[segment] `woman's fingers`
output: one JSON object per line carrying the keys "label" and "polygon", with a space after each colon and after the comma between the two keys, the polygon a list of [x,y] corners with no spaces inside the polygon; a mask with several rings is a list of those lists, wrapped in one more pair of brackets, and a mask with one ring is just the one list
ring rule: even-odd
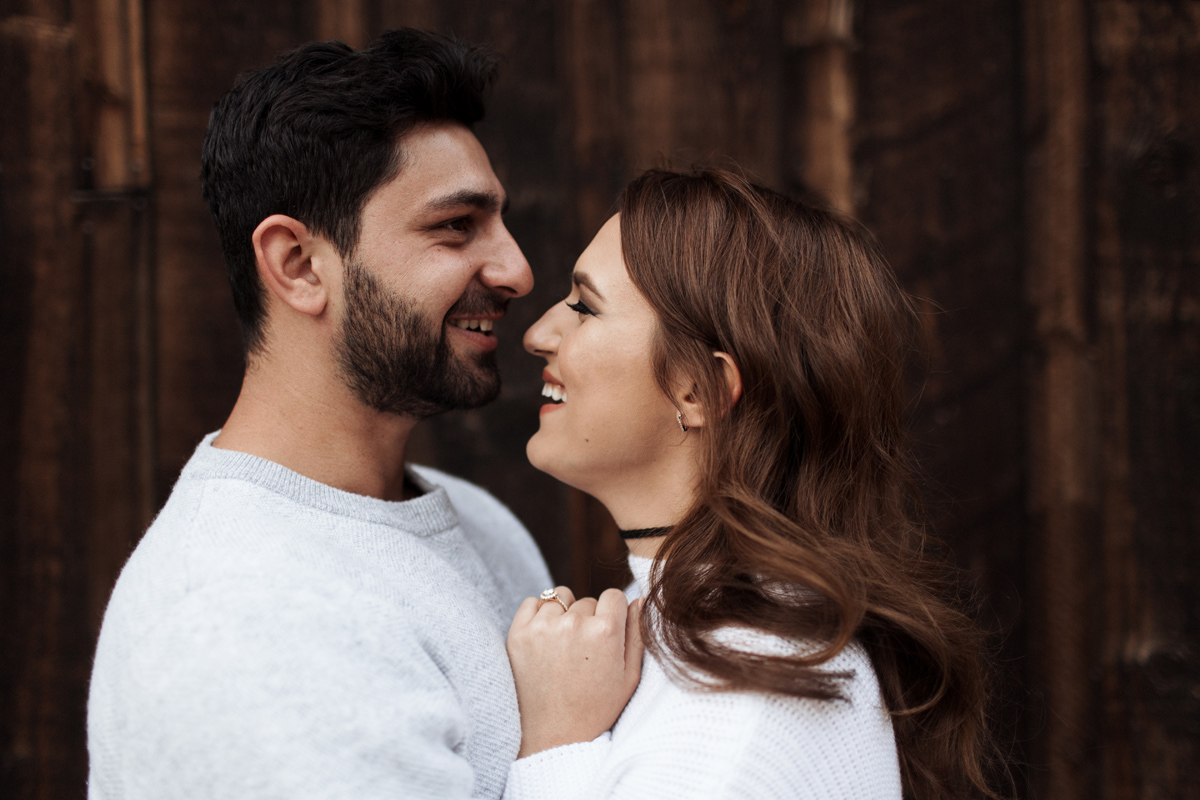
{"label": "woman's fingers", "polygon": [[564,586],[557,586],[554,590],[557,595],[557,599],[544,599],[540,597],[536,599],[539,605],[536,612],[550,616],[559,616],[565,613],[575,602],[574,596],[570,589]]}
{"label": "woman's fingers", "polygon": [[641,614],[644,603],[643,598],[639,598],[629,605],[626,621],[625,658],[626,674],[635,685],[639,682],[644,646],[641,628]]}
{"label": "woman's fingers", "polygon": [[569,613],[584,616],[592,616],[596,614],[597,601],[589,597],[585,597],[577,600],[569,606]]}
{"label": "woman's fingers", "polygon": [[539,604],[539,599],[534,597],[529,597],[522,602],[517,611],[510,627],[510,632],[529,623],[537,613]]}
{"label": "woman's fingers", "polygon": [[557,587],[558,596],[570,607],[566,613],[554,599],[531,598],[521,605],[508,638],[507,645],[517,691],[522,728],[521,756],[561,745],[591,740],[611,727],[635,689],[640,671],[642,647],[635,621],[628,620],[631,610],[620,590],[607,590],[598,598],[576,598],[566,587]]}
{"label": "woman's fingers", "polygon": [[635,685],[639,678],[644,647],[641,634],[640,615],[643,602],[640,598],[631,603],[627,603],[624,593],[616,589],[609,589],[602,593],[598,601],[596,617],[607,616],[611,617],[613,626],[624,632],[624,660],[626,672]]}
{"label": "woman's fingers", "polygon": [[608,616],[620,621],[623,625],[627,611],[628,603],[623,592],[617,589],[610,588],[602,592],[597,602],[597,607],[595,612],[596,616]]}

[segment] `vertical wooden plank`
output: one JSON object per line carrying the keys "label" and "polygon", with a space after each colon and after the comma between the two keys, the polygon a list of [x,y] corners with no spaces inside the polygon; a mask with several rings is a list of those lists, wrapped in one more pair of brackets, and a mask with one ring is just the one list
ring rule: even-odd
{"label": "vertical wooden plank", "polygon": [[670,158],[678,144],[675,104],[679,98],[677,49],[680,35],[675,28],[672,0],[648,0],[628,3],[625,8],[625,28],[623,38],[627,49],[628,75],[625,87],[628,112],[626,161],[632,174]]}
{"label": "vertical wooden plank", "polygon": [[28,200],[33,176],[27,165],[31,165],[30,37],[28,21],[9,18],[0,23],[0,104],[12,118],[26,123],[0,126],[0,265],[7,289],[0,293],[0,369],[7,378],[0,394],[0,618],[6,622],[0,630],[0,721],[0,792],[21,797],[30,796],[33,751],[23,696],[28,690],[25,661],[35,654],[26,652],[28,616],[32,569],[21,562],[28,547],[18,517],[22,486],[23,462],[21,418],[25,399],[23,390],[32,328],[32,299],[35,275],[32,260],[36,239],[31,217],[37,211]]}
{"label": "vertical wooden plank", "polygon": [[154,510],[154,471],[152,394],[153,310],[150,293],[152,280],[146,221],[150,181],[141,0],[90,0],[73,6],[80,64],[84,163],[89,166],[80,177],[84,189],[75,195],[82,240],[80,265],[87,287],[87,382],[90,413],[87,429],[90,458],[87,539],[89,622],[97,631],[108,595],[131,548],[150,521]]}
{"label": "vertical wooden plank", "polygon": [[[26,231],[4,260],[23,310],[10,317],[13,350],[23,365],[11,364],[21,400],[5,423],[19,425],[15,507],[5,534],[6,562],[15,572],[4,580],[5,650],[21,657],[6,680],[3,794],[16,797],[56,797],[76,791],[86,781],[85,708],[91,657],[102,611],[119,570],[151,512],[145,411],[147,346],[145,282],[148,270],[144,248],[135,247],[143,207],[145,136],[137,121],[144,97],[134,64],[141,35],[129,6],[102,0],[69,5],[71,25],[51,15],[5,20],[3,31],[8,81],[5,107],[18,109],[16,136],[6,137],[2,207],[5,225]],[[9,149],[22,138],[24,153]]]}
{"label": "vertical wooden plank", "polygon": [[800,101],[794,104],[789,125],[792,160],[790,171],[801,185],[823,198],[833,207],[845,213],[853,212],[852,128],[854,121],[855,96],[850,65],[850,51],[853,46],[852,25],[854,12],[852,0],[800,0],[791,4],[784,17],[784,46],[797,52],[794,77],[798,78]]}
{"label": "vertical wooden plank", "polygon": [[1195,8],[1168,3],[1109,0],[1093,7],[1094,90],[1097,338],[1101,370],[1104,590],[1102,739],[1104,796],[1111,798],[1200,798],[1194,767],[1200,760],[1200,611],[1193,566],[1200,560],[1200,331],[1200,237],[1195,224],[1200,215],[1200,18]]}
{"label": "vertical wooden plank", "polygon": [[626,135],[620,89],[623,76],[621,71],[620,8],[613,0],[582,0],[571,4],[564,16],[561,56],[569,103],[572,168],[572,195],[577,206],[573,245],[583,246],[613,212],[615,200],[622,187],[625,173],[623,150]]}
{"label": "vertical wooden plank", "polygon": [[5,338],[19,349],[3,356],[19,405],[4,427],[15,424],[16,432],[6,437],[16,446],[5,455],[7,484],[17,491],[3,503],[12,514],[4,524],[4,625],[5,795],[17,797],[50,797],[83,778],[78,707],[86,684],[74,679],[72,665],[78,664],[88,638],[79,623],[76,600],[81,564],[74,554],[79,480],[77,361],[80,355],[81,286],[71,204],[74,152],[71,87],[72,33],[59,9],[37,9],[37,16],[11,17],[0,23],[0,41],[5,77],[2,95],[5,107],[25,112],[0,138],[4,225],[3,264],[25,309],[15,314]]}
{"label": "vertical wooden plank", "polygon": [[1046,796],[1069,799],[1094,796],[1097,787],[1088,750],[1093,745],[1095,685],[1088,677],[1096,628],[1090,606],[1093,590],[1090,580],[1098,531],[1098,476],[1096,472],[1097,411],[1094,400],[1097,387],[1087,314],[1085,221],[1083,160],[1087,152],[1088,107],[1087,32],[1083,3],[1067,0],[1054,3],[1025,3],[1027,166],[1027,276],[1036,347],[1029,425],[1030,447],[1030,504],[1036,528],[1037,626],[1036,654],[1045,684],[1047,711],[1045,734]]}
{"label": "vertical wooden plank", "polygon": [[367,42],[367,23],[364,0],[316,0],[316,38],[326,40],[331,39],[341,41],[355,48],[363,47]]}
{"label": "vertical wooden plank", "polygon": [[1082,160],[1086,152],[1087,110],[1086,28],[1082,3],[1026,4],[1027,124],[1032,135],[1028,154],[1027,235],[1029,288],[1040,364],[1035,369],[1030,415],[1030,502],[1038,532],[1036,560],[1038,624],[1036,651],[1045,684],[1047,711],[1045,736],[1046,795],[1076,799],[1092,795],[1097,787],[1089,775],[1088,750],[1093,743],[1094,683],[1087,679],[1095,628],[1089,611],[1091,547],[1096,535],[1095,410],[1093,403],[1096,388],[1086,312],[1083,183]]}
{"label": "vertical wooden plank", "polygon": [[86,144],[91,150],[89,175],[93,188],[108,191],[149,187],[150,181],[147,147],[144,42],[140,0],[78,0],[74,5],[75,24],[82,33],[79,40],[79,60],[86,88],[80,97],[89,107],[86,112],[90,128]]}
{"label": "vertical wooden plank", "polygon": [[[92,637],[98,632],[109,594],[129,553],[153,517],[152,448],[147,412],[149,349],[146,344],[150,298],[144,281],[148,266],[146,200],[140,194],[76,196],[81,236],[81,268],[87,285],[86,344],[87,417],[86,440],[90,468],[86,495],[87,524],[78,534],[86,537],[84,554],[87,562],[87,621]],[[87,682],[87,670],[80,677]]]}
{"label": "vertical wooden plank", "polygon": [[622,85],[627,111],[624,120],[627,165],[631,173],[667,162],[680,169],[696,164],[736,165],[767,185],[780,185],[781,123],[780,97],[782,74],[780,14],[778,3],[751,4],[740,2],[684,3],[679,0],[651,0],[624,3],[622,34],[627,75]]}
{"label": "vertical wooden plank", "polygon": [[[692,115],[701,118],[712,114],[711,98],[714,86],[724,95],[725,112],[717,131],[718,139],[707,147],[715,148],[718,159],[730,158],[759,182],[779,189],[785,185],[782,156],[786,145],[784,137],[782,12],[778,1],[750,3],[739,0],[724,0],[716,4],[714,47],[699,51],[684,90]],[[678,16],[688,18],[692,4],[682,4],[675,9]]]}
{"label": "vertical wooden plank", "polygon": [[377,28],[372,31],[372,36],[377,35],[383,31],[403,27],[410,27],[428,30],[438,30],[442,26],[439,0],[377,0]]}
{"label": "vertical wooden plank", "polygon": [[1104,738],[1113,745],[1106,749],[1103,761],[1103,782],[1106,798],[1130,800],[1138,796],[1136,768],[1132,758],[1134,736],[1129,717],[1126,664],[1142,642],[1143,616],[1138,588],[1138,554],[1133,540],[1135,512],[1130,495],[1130,459],[1125,289],[1121,268],[1119,223],[1106,180],[1097,180],[1096,221],[1096,291],[1101,407],[1101,441],[1103,606],[1102,641]]}

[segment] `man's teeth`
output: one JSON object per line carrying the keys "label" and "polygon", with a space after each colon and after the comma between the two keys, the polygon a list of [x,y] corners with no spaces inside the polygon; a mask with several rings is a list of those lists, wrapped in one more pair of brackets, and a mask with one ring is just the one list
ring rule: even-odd
{"label": "man's teeth", "polygon": [[542,391],[542,395],[551,399],[557,402],[565,402],[567,397],[565,387],[557,384],[548,383],[545,383]]}
{"label": "man's teeth", "polygon": [[451,324],[465,330],[475,330],[483,332],[488,332],[493,331],[494,321],[489,319],[458,319],[451,320]]}

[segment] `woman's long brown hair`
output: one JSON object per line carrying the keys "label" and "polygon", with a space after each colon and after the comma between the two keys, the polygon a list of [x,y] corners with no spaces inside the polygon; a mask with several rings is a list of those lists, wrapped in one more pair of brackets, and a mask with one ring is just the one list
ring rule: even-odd
{"label": "woman's long brown hair", "polygon": [[[684,376],[706,411],[707,425],[688,434],[702,437],[702,464],[696,502],[667,537],[659,552],[646,610],[656,609],[657,620],[643,616],[649,649],[700,671],[712,688],[762,691],[833,701],[846,677],[820,667],[855,638],[868,652],[893,720],[906,798],[995,796],[988,787],[992,750],[987,728],[984,638],[958,602],[955,575],[928,550],[913,473],[905,451],[905,364],[910,348],[914,309],[868,234],[853,222],[717,169],[686,174],[654,170],[631,182],[620,199],[622,253],[631,277],[659,316],[653,364],[661,387],[669,396]],[[710,634],[730,624],[817,643],[821,649],[792,657],[767,657],[724,646]],[[744,394],[733,405],[715,350],[729,353],[740,371]]]}

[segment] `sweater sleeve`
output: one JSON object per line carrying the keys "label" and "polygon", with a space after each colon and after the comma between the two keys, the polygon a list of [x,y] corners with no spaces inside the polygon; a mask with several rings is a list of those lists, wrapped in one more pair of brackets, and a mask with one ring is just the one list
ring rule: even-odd
{"label": "sweater sleeve", "polygon": [[[471,725],[457,694],[411,627],[393,609],[369,608],[371,599],[277,587],[211,586],[193,592],[137,636],[118,637],[129,652],[111,660],[118,671],[97,670],[108,685],[95,694],[96,713],[105,713],[105,694],[124,700],[106,704],[123,716],[110,728],[119,734],[97,744],[101,763],[115,766],[113,780],[91,780],[93,798],[102,785],[124,798],[226,797],[287,798],[468,798],[473,791],[474,773],[460,751]],[[373,625],[355,625],[352,620],[372,611],[378,614]],[[358,606],[347,615],[348,603]]]}
{"label": "sweater sleeve", "polygon": [[583,797],[594,784],[611,751],[611,732],[606,732],[595,740],[549,749],[514,761],[510,769],[503,800],[564,800]]}
{"label": "sweater sleeve", "polygon": [[577,800],[582,798],[612,800],[768,800],[782,798],[899,800],[901,793],[898,764],[890,719],[879,700],[877,684],[865,654],[847,653],[837,666],[856,670],[846,700],[820,701],[741,692],[708,692],[677,685],[658,673],[650,677],[654,684],[640,687],[640,707],[630,706],[603,749],[591,743],[552,750],[515,762],[510,772],[508,800]]}

